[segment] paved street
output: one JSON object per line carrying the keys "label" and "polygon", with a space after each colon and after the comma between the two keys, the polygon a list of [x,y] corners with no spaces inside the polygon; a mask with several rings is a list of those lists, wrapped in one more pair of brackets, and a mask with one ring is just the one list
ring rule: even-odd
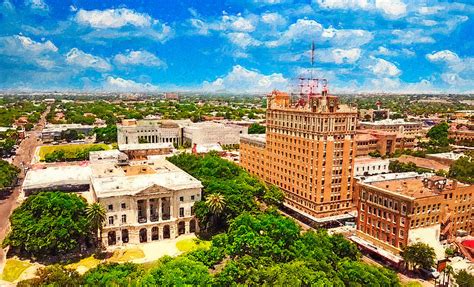
{"label": "paved street", "polygon": [[[33,130],[27,133],[27,137],[21,142],[17,150],[17,154],[13,160],[13,164],[19,167],[29,167],[36,148],[40,143],[38,139],[41,132],[45,124],[45,118],[50,109],[50,106],[43,114],[38,124],[34,128]],[[18,186],[14,189],[10,195],[4,198],[0,198],[0,242],[3,241],[9,227],[9,216],[18,203],[17,201],[20,194],[21,186],[24,176],[24,170],[22,169],[19,179]],[[4,250],[0,248],[0,271],[3,270],[4,260]]]}

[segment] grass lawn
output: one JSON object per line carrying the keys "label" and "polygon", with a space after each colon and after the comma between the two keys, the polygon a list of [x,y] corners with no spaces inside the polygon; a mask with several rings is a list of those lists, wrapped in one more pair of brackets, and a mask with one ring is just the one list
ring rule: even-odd
{"label": "grass lawn", "polygon": [[145,256],[144,252],[140,249],[138,248],[134,248],[132,249],[120,250],[116,250],[113,255],[113,256],[108,259],[107,261],[112,262],[125,262],[133,260],[138,259],[144,258]]}
{"label": "grass lawn", "polygon": [[11,259],[7,259],[3,272],[0,276],[1,279],[7,281],[12,282],[18,279],[21,274],[32,265],[32,264],[26,261],[19,260],[14,258],[9,258]]}
{"label": "grass lawn", "polygon": [[88,270],[89,269],[96,267],[101,261],[101,260],[95,258],[94,255],[91,255],[91,256],[84,258],[77,262],[66,265],[67,268],[70,268],[76,270],[79,268],[84,268]]}
{"label": "grass lawn", "polygon": [[70,153],[74,153],[80,150],[96,146],[101,147],[106,150],[108,150],[112,148],[108,145],[101,143],[99,144],[75,144],[57,145],[41,146],[39,152],[39,156],[41,161],[43,161],[46,154],[52,153],[53,152],[57,150],[63,150],[66,154]]}
{"label": "grass lawn", "polygon": [[204,248],[207,249],[211,247],[211,241],[207,241],[201,240],[195,238],[191,238],[189,239],[184,239],[177,242],[176,245],[179,251],[186,252],[192,251],[200,248]]}
{"label": "grass lawn", "polygon": [[409,281],[411,282],[403,283],[402,282],[402,286],[405,287],[423,287],[423,285],[417,281]]}

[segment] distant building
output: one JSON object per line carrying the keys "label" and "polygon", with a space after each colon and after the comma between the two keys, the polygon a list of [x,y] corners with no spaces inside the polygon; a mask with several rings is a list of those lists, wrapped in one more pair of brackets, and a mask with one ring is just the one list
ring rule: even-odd
{"label": "distant building", "polygon": [[413,149],[415,146],[415,136],[410,136],[395,132],[389,132],[381,130],[357,130],[356,138],[356,145],[357,143],[356,152],[356,156],[366,156],[373,152],[379,152],[383,156],[390,154],[393,154],[396,150],[407,149]]}
{"label": "distant building", "polygon": [[464,155],[463,153],[445,152],[447,153],[428,154],[427,153],[426,158],[434,160],[440,163],[448,166],[452,164],[453,162],[457,160]]}
{"label": "distant building", "polygon": [[[168,120],[143,120],[127,119],[122,121],[122,123],[117,125],[117,140],[119,145],[129,144],[150,143],[169,143],[178,145],[182,145],[182,128],[179,122]],[[188,120],[184,123],[190,124],[192,122]]]}
{"label": "distant building", "polygon": [[348,213],[353,210],[352,199],[352,192],[353,172],[356,144],[355,140],[357,113],[357,109],[344,105],[340,105],[338,97],[329,95],[325,89],[319,94],[308,94],[306,98],[301,98],[296,102],[291,100],[289,95],[275,90],[267,96],[266,127],[266,136],[242,136],[240,144],[240,160],[241,166],[250,172],[259,176],[268,183],[276,185],[284,191],[285,195],[284,206],[318,223],[325,224],[331,222],[336,218],[340,220],[351,217]]}
{"label": "distant building", "polygon": [[387,159],[368,157],[357,157],[354,162],[355,162],[354,167],[354,176],[363,176],[374,175],[378,174],[389,173],[389,163],[391,162]]}
{"label": "distant building", "polygon": [[145,160],[148,156],[161,155],[165,155],[170,154],[174,151],[174,147],[172,143],[146,143],[142,144],[119,144],[119,150],[127,155],[130,160]]}
{"label": "distant building", "polygon": [[128,165],[118,165],[108,162],[92,166],[92,184],[91,189],[98,201],[106,210],[106,221],[102,231],[103,245],[108,246],[143,243],[170,238],[175,238],[180,235],[196,232],[198,227],[194,214],[193,206],[195,202],[201,200],[201,190],[202,186],[199,181],[164,159],[155,157],[155,159],[142,162],[132,162]]}
{"label": "distant building", "polygon": [[45,126],[46,127],[42,130],[41,135],[42,141],[45,143],[49,143],[60,139],[61,137],[61,133],[66,131],[69,130],[73,130],[86,134],[90,132],[96,127],[103,127],[106,125],[100,126],[89,125],[75,124],[49,124]]}
{"label": "distant building", "polygon": [[[396,255],[406,246],[419,241],[427,243],[434,247],[438,257],[444,257],[444,248],[439,244],[440,237],[453,237],[459,230],[474,235],[473,221],[474,217],[474,210],[471,205],[473,201],[474,186],[465,185],[452,180],[428,174],[422,175],[415,173],[401,173],[380,175],[364,178],[357,182],[355,186],[355,200],[358,212],[357,223],[356,242],[360,245],[383,256],[383,252],[379,253],[376,249],[382,249]],[[387,260],[398,261],[389,256],[385,256]]]}
{"label": "distant building", "polygon": [[165,93],[164,96],[165,99],[168,100],[177,100],[175,101],[179,100],[179,95],[176,93]]}
{"label": "distant building", "polygon": [[453,139],[456,144],[474,146],[474,129],[470,129],[466,126],[463,126],[459,128],[457,128],[454,126],[448,130],[448,137],[449,139]]}
{"label": "distant building", "polygon": [[27,172],[22,187],[23,191],[26,196],[43,191],[55,191],[78,192],[86,192],[90,190],[90,182],[91,170],[89,166],[71,165],[67,166],[44,166],[43,168],[31,169]]}
{"label": "distant building", "polygon": [[423,136],[423,126],[422,122],[408,122],[402,119],[385,119],[378,121],[370,122],[364,121],[359,123],[360,128],[362,129],[379,130],[398,133],[405,135],[412,136]]}
{"label": "distant building", "polygon": [[222,145],[230,145],[239,144],[240,139],[240,135],[248,133],[248,128],[244,126],[240,126],[231,124],[227,124],[212,122],[199,122],[184,126],[183,131],[183,141],[193,144],[201,145],[206,144],[214,144],[218,143]]}

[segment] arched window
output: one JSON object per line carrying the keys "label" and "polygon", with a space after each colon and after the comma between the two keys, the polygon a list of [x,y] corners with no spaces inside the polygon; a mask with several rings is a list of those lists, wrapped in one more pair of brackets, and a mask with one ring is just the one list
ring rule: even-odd
{"label": "arched window", "polygon": [[122,242],[124,243],[128,243],[129,241],[129,236],[128,229],[123,229],[122,232]]}
{"label": "arched window", "polygon": [[140,243],[148,242],[147,241],[147,230],[146,228],[142,228],[141,230],[140,228],[139,235],[139,239]]}
{"label": "arched window", "polygon": [[158,240],[159,238],[159,232],[158,227],[154,226],[156,227],[153,227],[151,231],[152,233],[152,238],[150,239],[154,240]]}
{"label": "arched window", "polygon": [[196,220],[194,219],[193,218],[190,222],[190,232],[192,233],[196,232]]}
{"label": "arched window", "polygon": [[170,227],[169,225],[165,225],[163,228],[163,238],[165,239],[169,239],[170,237]]}
{"label": "arched window", "polygon": [[182,221],[178,223],[178,235],[184,234],[185,232],[185,223],[186,222]]}
{"label": "arched window", "polygon": [[116,243],[116,232],[114,231],[109,231],[108,234],[108,244],[109,246],[117,244]]}

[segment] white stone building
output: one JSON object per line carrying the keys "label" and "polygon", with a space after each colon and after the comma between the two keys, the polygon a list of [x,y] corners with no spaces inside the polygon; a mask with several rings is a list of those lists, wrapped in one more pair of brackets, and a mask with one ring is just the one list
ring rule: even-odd
{"label": "white stone building", "polygon": [[389,163],[390,163],[388,159],[375,158],[371,157],[356,157],[354,164],[354,176],[362,176],[375,175],[380,174],[389,173]]}
{"label": "white stone building", "polygon": [[219,123],[213,122],[201,122],[197,123],[194,123],[183,128],[183,141],[198,145],[207,144],[214,144],[218,143],[222,145],[228,145],[239,144],[240,140],[240,135],[248,133],[248,127],[230,124]]}
{"label": "white stone building", "polygon": [[153,157],[155,159],[141,162],[132,162],[128,165],[119,165],[108,162],[92,165],[91,190],[97,199],[105,208],[107,212],[102,234],[104,246],[120,245],[130,243],[135,244],[176,237],[182,234],[188,234],[197,231],[198,225],[194,217],[193,206],[195,202],[201,200],[201,191],[202,185],[199,181],[167,161],[162,157]]}
{"label": "white stone building", "polygon": [[170,143],[180,145],[182,144],[182,127],[183,123],[191,123],[190,120],[182,122],[166,120],[138,120],[131,119],[127,120],[123,120],[122,123],[117,125],[117,140],[119,145],[129,144],[150,143]]}

